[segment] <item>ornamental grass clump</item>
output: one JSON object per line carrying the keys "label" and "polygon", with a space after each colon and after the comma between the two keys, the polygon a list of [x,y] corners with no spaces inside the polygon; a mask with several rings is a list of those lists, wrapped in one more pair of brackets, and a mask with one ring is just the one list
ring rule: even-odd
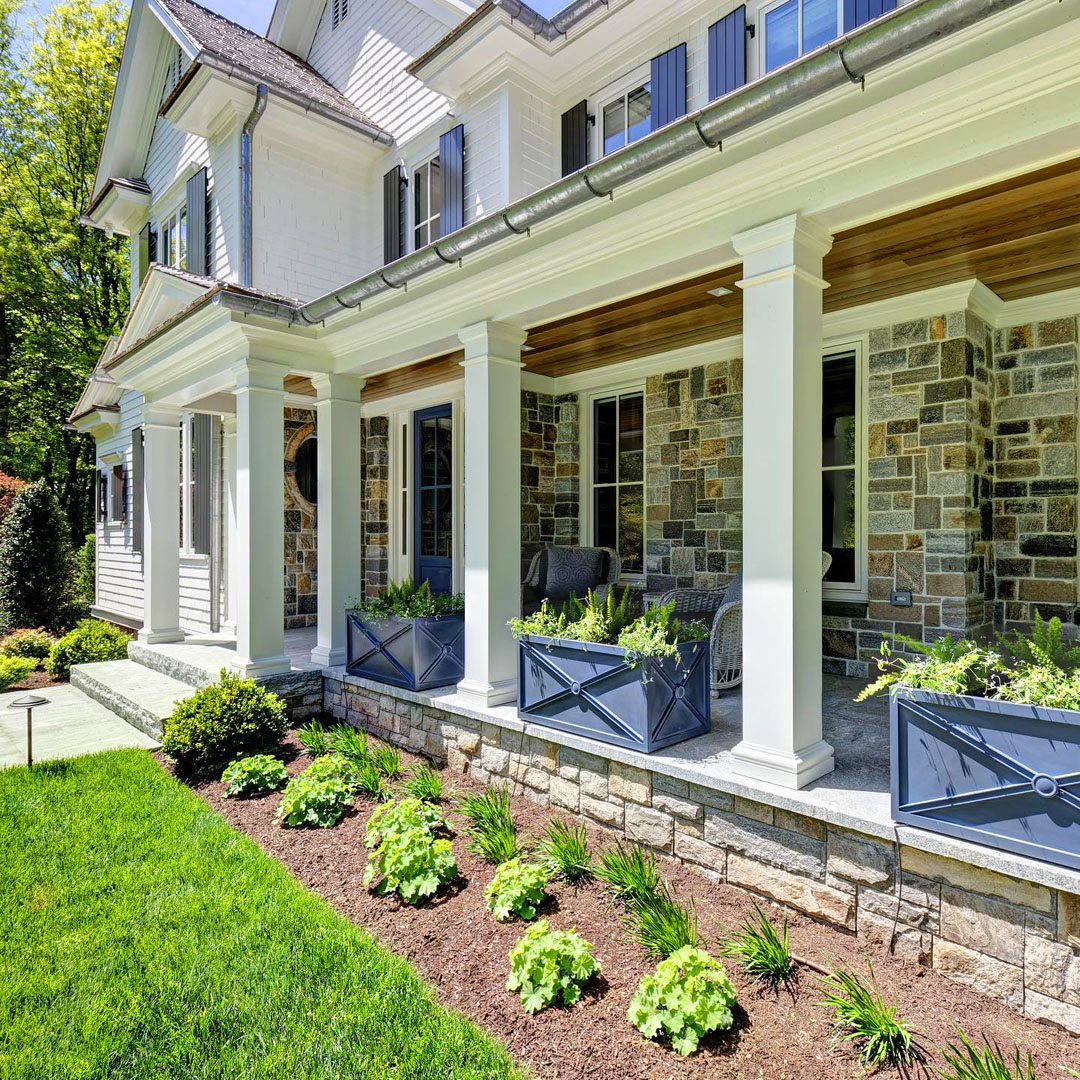
{"label": "ornamental grass clump", "polygon": [[464,594],[433,594],[426,579],[417,585],[412,577],[408,577],[397,583],[389,581],[385,595],[369,597],[361,601],[350,601],[350,609],[370,619],[383,619],[391,617],[406,618],[418,618],[462,614],[464,610]]}
{"label": "ornamental grass clump", "polygon": [[371,760],[368,759],[355,766],[357,791],[367,797],[380,802],[384,801],[391,797],[384,777]]}
{"label": "ornamental grass clump", "polygon": [[340,755],[328,754],[319,757],[303,772],[289,780],[275,814],[275,820],[288,827],[312,826],[327,828],[337,824],[353,801],[357,791],[357,772],[354,766]]}
{"label": "ornamental grass clump", "polygon": [[[972,1044],[964,1032],[958,1029],[959,1047],[951,1042],[940,1052],[947,1068],[937,1070],[941,1080],[1037,1080],[1031,1053],[1027,1055],[1026,1061],[1022,1061],[1020,1049],[1016,1046],[1011,1064],[1007,1060],[996,1042],[991,1042],[984,1033],[982,1049]],[[1072,1070],[1064,1070],[1074,1077],[1080,1075]]]}
{"label": "ornamental grass clump", "polygon": [[870,985],[866,985],[854,973],[840,965],[821,981],[822,1005],[833,1010],[833,1029],[840,1041],[852,1041],[860,1046],[859,1059],[864,1066],[894,1065],[902,1067],[920,1061],[923,1055],[913,1033],[905,1022],[898,1017],[896,1006],[885,1004],[876,986],[872,967],[868,961]]}
{"label": "ornamental grass clump", "polygon": [[499,866],[493,879],[484,890],[487,906],[498,922],[506,921],[513,917],[528,921],[534,918],[546,895],[545,890],[549,880],[547,870],[541,865],[522,862],[520,858],[514,858]]}
{"label": "ornamental grass clump", "polygon": [[235,761],[226,767],[220,779],[225,785],[224,797],[249,797],[276,790],[289,779],[288,772],[284,764],[274,756],[265,754],[248,756]]}
{"label": "ornamental grass clump", "polygon": [[329,749],[343,756],[358,766],[369,760],[368,740],[366,731],[343,723],[335,726],[326,734],[326,741]]}
{"label": "ornamental grass clump", "polygon": [[569,1006],[578,1001],[585,984],[600,971],[600,966],[592,954],[592,945],[572,931],[549,930],[547,920],[541,920],[529,927],[509,953],[510,969],[506,990],[518,993],[525,1011],[532,1014],[560,1001]]}
{"label": "ornamental grass clump", "polygon": [[395,803],[386,803],[376,809],[369,821],[365,835],[365,845],[372,849],[363,878],[364,886],[370,886],[374,881],[374,890],[379,896],[394,891],[408,904],[417,904],[435,894],[439,888],[457,876],[457,866],[450,842],[434,835],[446,827],[445,819],[435,807],[418,799],[408,798]]}
{"label": "ornamental grass clump", "polygon": [[312,757],[317,757],[328,753],[330,749],[327,735],[320,721],[312,718],[308,725],[297,729],[297,738],[305,752]]}
{"label": "ornamental grass clump", "polygon": [[441,802],[443,797],[443,782],[439,772],[426,763],[422,763],[414,768],[412,776],[404,786],[406,791],[412,796],[428,803],[437,804]]}
{"label": "ornamental grass clump", "polygon": [[172,715],[165,720],[162,748],[181,772],[194,775],[219,768],[237,756],[278,743],[288,727],[284,701],[254,681],[223,670],[218,681],[197,691],[190,697],[176,703]]}
{"label": "ornamental grass clump", "polygon": [[511,815],[509,797],[504,789],[489,788],[479,795],[468,796],[461,800],[459,808],[467,819],[471,840],[468,848],[486,861],[497,866],[521,854],[516,828]]}
{"label": "ornamental grass clump", "polygon": [[588,880],[595,876],[595,866],[588,851],[587,836],[584,826],[568,826],[558,819],[549,822],[544,836],[536,846],[536,853],[541,863],[550,874],[573,884]]}
{"label": "ornamental grass clump", "polygon": [[615,846],[602,852],[599,865],[596,870],[596,876],[605,882],[619,900],[629,907],[652,898],[658,893],[661,887],[661,878],[653,854],[637,844],[624,845],[617,840]]}
{"label": "ornamental grass clump", "polygon": [[665,1033],[678,1054],[688,1056],[697,1049],[700,1039],[710,1032],[728,1030],[733,1024],[732,1007],[736,999],[736,992],[722,965],[702,949],[686,946],[659,963],[654,973],[642,979],[633,995],[627,1015],[630,1022],[649,1040]]}
{"label": "ornamental grass clump", "polygon": [[368,751],[368,756],[373,764],[383,776],[390,780],[398,779],[403,773],[400,750],[395,746],[387,744],[380,744]]}
{"label": "ornamental grass clump", "polygon": [[795,963],[790,953],[788,937],[788,921],[786,913],[779,933],[755,901],[754,916],[746,918],[739,930],[721,944],[720,951],[723,956],[737,960],[751,977],[776,989],[782,986],[791,987],[795,977]]}
{"label": "ornamental grass clump", "polygon": [[696,911],[693,900],[681,903],[674,899],[665,883],[655,893],[635,898],[628,906],[628,910],[623,920],[630,940],[653,954],[666,958],[686,947],[697,947],[699,940]]}

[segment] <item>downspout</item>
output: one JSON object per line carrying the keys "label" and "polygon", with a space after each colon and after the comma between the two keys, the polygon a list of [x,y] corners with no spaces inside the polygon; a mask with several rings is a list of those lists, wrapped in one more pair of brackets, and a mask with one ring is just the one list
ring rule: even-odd
{"label": "downspout", "polygon": [[266,108],[268,92],[266,84],[259,83],[256,87],[256,101],[242,128],[240,150],[241,196],[241,227],[240,284],[248,287],[252,286],[253,264],[252,142],[253,133]]}

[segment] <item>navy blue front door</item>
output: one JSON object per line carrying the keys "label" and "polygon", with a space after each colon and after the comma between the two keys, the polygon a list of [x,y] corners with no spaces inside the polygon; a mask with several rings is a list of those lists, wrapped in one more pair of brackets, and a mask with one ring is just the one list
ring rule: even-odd
{"label": "navy blue front door", "polygon": [[453,485],[452,407],[448,404],[414,412],[414,576],[418,584],[426,579],[433,592],[448,593],[452,589]]}

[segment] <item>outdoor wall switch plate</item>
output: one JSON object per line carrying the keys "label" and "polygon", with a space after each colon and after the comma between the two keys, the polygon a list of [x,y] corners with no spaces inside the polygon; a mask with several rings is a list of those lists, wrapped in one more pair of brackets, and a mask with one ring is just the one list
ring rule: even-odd
{"label": "outdoor wall switch plate", "polygon": [[912,594],[910,590],[893,590],[890,596],[890,602],[892,606],[903,607],[912,607]]}

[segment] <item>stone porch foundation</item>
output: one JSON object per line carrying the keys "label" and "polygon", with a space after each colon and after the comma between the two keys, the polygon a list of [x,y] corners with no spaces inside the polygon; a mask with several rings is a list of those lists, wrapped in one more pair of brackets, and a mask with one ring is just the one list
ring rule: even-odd
{"label": "stone porch foundation", "polygon": [[1031,1016],[1080,1034],[1080,895],[834,825],[826,821],[654,771],[625,764],[468,715],[382,692],[378,686],[329,669],[323,671],[325,712],[482,782],[504,783],[533,801],[578,815],[593,824],[697,868],[711,881],[733,885],[887,947],[893,941],[896,952]]}

